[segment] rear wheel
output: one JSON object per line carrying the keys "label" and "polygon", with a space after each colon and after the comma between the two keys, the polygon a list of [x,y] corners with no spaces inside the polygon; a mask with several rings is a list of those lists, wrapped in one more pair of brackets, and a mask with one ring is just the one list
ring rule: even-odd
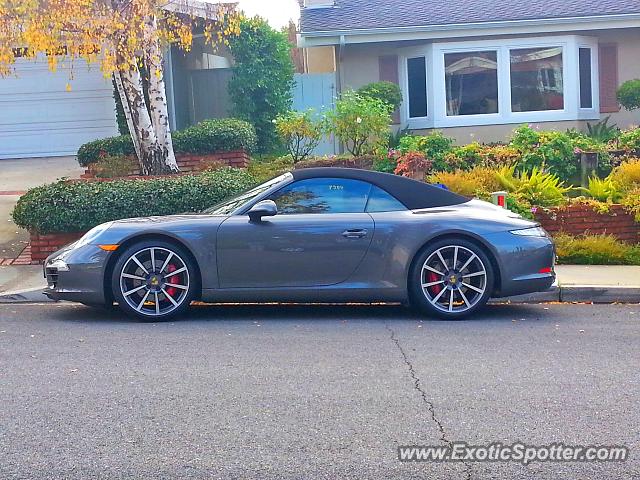
{"label": "rear wheel", "polygon": [[465,318],[485,306],[490,297],[494,283],[494,273],[490,260],[484,251],[474,243],[463,239],[447,239],[436,242],[421,253],[414,263],[410,275],[410,294],[413,305],[429,315],[433,315],[443,319],[455,320]]}
{"label": "rear wheel", "polygon": [[115,299],[122,310],[129,314],[147,321],[159,321],[171,318],[182,313],[189,307],[195,292],[195,267],[185,249],[164,241],[145,241],[131,246],[122,253],[115,265],[112,277],[112,289]]}

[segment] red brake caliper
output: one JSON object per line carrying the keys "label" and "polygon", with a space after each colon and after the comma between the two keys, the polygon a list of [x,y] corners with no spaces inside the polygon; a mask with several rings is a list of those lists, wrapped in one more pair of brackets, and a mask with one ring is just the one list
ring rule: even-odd
{"label": "red brake caliper", "polygon": [[[176,287],[168,287],[166,291],[169,296],[174,297],[178,290]],[[178,284],[179,279],[179,275],[175,275],[168,278],[168,283],[177,284]],[[173,264],[169,264],[167,268],[167,270],[169,273],[173,272],[177,270],[177,267]]]}
{"label": "red brake caliper", "polygon": [[[427,277],[428,283],[432,283],[438,281],[439,279],[438,275],[436,273],[432,272],[428,272]],[[438,295],[441,291],[442,287],[439,283],[438,285],[434,285],[430,287],[431,291],[434,296]]]}

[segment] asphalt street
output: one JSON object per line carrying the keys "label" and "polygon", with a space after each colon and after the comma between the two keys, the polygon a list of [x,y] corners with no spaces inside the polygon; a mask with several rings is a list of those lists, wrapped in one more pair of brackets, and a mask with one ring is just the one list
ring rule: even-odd
{"label": "asphalt street", "polygon": [[[120,314],[71,304],[28,305],[0,304],[0,479],[151,479],[534,479],[639,479],[640,471],[640,305],[495,305],[474,320],[459,322],[428,321],[400,307],[231,306],[194,308],[186,320],[149,325],[128,320]],[[627,445],[632,457],[625,463],[441,463],[408,464],[397,461],[398,445],[440,445],[445,441],[464,441],[475,445],[521,441],[530,444]]]}

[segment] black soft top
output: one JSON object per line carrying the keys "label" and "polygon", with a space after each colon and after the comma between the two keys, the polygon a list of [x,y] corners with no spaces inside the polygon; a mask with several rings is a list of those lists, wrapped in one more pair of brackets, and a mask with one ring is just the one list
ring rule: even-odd
{"label": "black soft top", "polygon": [[458,205],[468,202],[469,199],[438,187],[400,176],[360,169],[325,167],[321,168],[312,168],[296,170],[291,172],[295,180],[299,180],[323,177],[324,178],[345,178],[365,181],[375,185],[388,192],[396,198],[410,210]]}

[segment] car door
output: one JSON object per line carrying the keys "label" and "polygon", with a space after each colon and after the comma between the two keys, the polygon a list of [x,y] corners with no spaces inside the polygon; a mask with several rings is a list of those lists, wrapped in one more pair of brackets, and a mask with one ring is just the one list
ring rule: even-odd
{"label": "car door", "polygon": [[374,234],[374,222],[365,209],[371,187],[369,183],[356,180],[336,178],[314,178],[294,182],[268,197],[278,205],[278,214],[258,222],[250,222],[247,215],[230,216],[219,228],[217,238],[218,273],[221,288],[253,288],[330,286],[346,281],[359,265],[366,254]]}

